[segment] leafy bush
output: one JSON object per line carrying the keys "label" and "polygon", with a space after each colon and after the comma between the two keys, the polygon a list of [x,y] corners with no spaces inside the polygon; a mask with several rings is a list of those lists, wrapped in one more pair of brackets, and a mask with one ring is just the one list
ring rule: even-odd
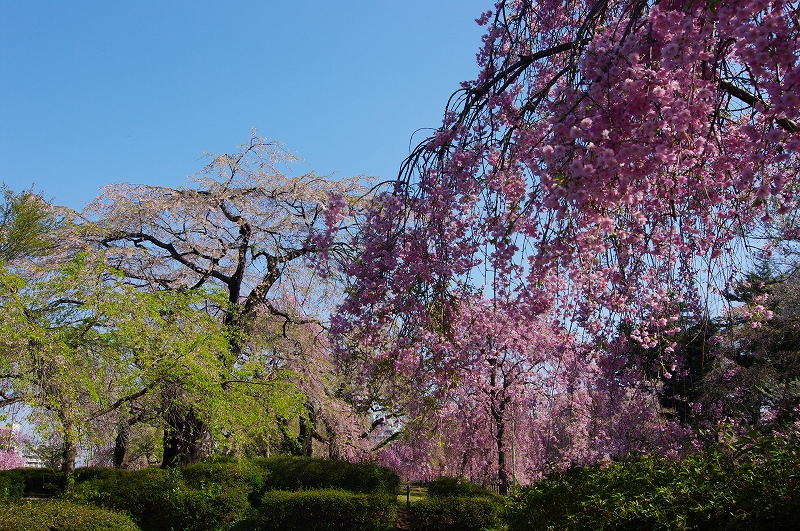
{"label": "leafy bush", "polygon": [[235,522],[244,518],[251,507],[248,499],[251,489],[248,485],[234,482],[224,483],[199,480],[193,485],[185,482],[180,470],[171,469],[149,468],[125,474],[111,474],[104,479],[89,480],[77,484],[72,495],[75,500],[129,513],[145,531],[212,530],[223,529]]}
{"label": "leafy bush", "polygon": [[[19,468],[0,471],[0,478],[5,478],[8,480],[10,492],[18,493],[20,488],[22,489],[22,496],[33,497],[46,497],[53,496],[60,493],[60,473],[50,469],[32,468]],[[0,479],[0,483],[5,480]]]}
{"label": "leafy bush", "polygon": [[376,494],[355,493],[339,490],[311,490],[294,492],[274,490],[265,493],[258,511],[258,522],[262,531],[306,531],[312,529],[316,531],[388,531],[394,529],[397,513],[397,501],[395,495],[386,493]]}
{"label": "leafy bush", "polygon": [[443,497],[448,496],[489,497],[494,494],[487,489],[463,479],[444,476],[432,481],[427,484],[427,491],[429,496],[439,496]]}
{"label": "leafy bush", "polygon": [[60,500],[31,501],[11,503],[0,503],[0,531],[140,531],[130,518],[126,515],[94,507],[88,507]]}
{"label": "leafy bush", "polygon": [[76,469],[72,476],[76,484],[97,479],[104,480],[121,477],[124,477],[132,472],[128,470],[120,468],[104,467],[87,467]]}
{"label": "leafy bush", "polygon": [[0,472],[0,500],[21,498],[24,493],[24,482],[20,481],[16,481],[9,475]]}
{"label": "leafy bush", "polygon": [[479,531],[483,529],[500,526],[503,512],[503,499],[496,495],[475,497],[456,496],[450,497],[434,496],[411,504],[410,509],[411,524],[414,531]]}
{"label": "leafy bush", "polygon": [[797,447],[775,446],[768,451],[750,451],[747,455],[730,452],[708,451],[694,455],[681,462],[672,462],[653,457],[613,465],[606,468],[593,467],[568,476],[554,475],[531,487],[522,489],[513,495],[507,509],[507,519],[510,531],[546,529],[589,530],[613,529],[618,530],[683,530],[794,529],[800,510],[800,458]]}
{"label": "leafy bush", "polygon": [[266,488],[265,478],[270,474],[265,468],[250,460],[236,460],[228,458],[224,460],[216,459],[211,461],[185,466],[180,469],[186,484],[191,487],[200,489],[207,488],[213,485],[219,485],[226,489],[234,486],[243,487],[249,490],[249,501],[253,504],[258,504]]}
{"label": "leafy bush", "polygon": [[[278,457],[271,459],[243,460],[219,459],[169,470],[154,468],[133,471],[105,468],[87,468],[76,471],[74,488],[70,499],[77,502],[94,505],[128,513],[144,531],[216,530],[230,528],[235,522],[242,522],[256,513],[253,507],[261,504],[264,493],[272,489],[288,490],[333,487],[364,493],[389,493],[394,507],[399,479],[392,471],[371,464],[363,465],[309,458]],[[348,502],[355,507],[368,501],[374,505],[382,498],[375,496]]]}
{"label": "leafy bush", "polygon": [[344,461],[335,461],[304,457],[281,456],[254,462],[268,471],[265,483],[267,489],[292,491],[302,489],[339,489],[361,493],[396,493],[400,483],[399,477],[392,471],[374,464],[355,464]]}

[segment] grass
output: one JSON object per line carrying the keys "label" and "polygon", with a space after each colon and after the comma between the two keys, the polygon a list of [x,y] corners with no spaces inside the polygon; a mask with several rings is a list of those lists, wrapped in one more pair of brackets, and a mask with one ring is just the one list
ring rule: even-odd
{"label": "grass", "polygon": [[[412,504],[416,502],[427,498],[427,488],[419,486],[414,486],[412,483],[409,499]],[[401,485],[399,492],[397,496],[398,502],[404,505],[407,500],[407,494],[405,485]]]}

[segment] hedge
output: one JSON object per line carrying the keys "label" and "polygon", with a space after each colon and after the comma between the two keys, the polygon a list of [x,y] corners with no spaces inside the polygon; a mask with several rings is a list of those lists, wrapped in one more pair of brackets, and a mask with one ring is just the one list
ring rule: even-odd
{"label": "hedge", "polygon": [[265,478],[270,474],[263,465],[249,460],[217,460],[185,466],[180,469],[184,482],[190,487],[203,490],[211,488],[215,485],[224,489],[233,488],[243,488],[248,491],[248,499],[251,504],[256,505],[260,503],[260,499],[266,489]]}
{"label": "hedge", "polygon": [[228,528],[233,523],[245,518],[250,508],[248,497],[252,489],[248,484],[229,482],[224,484],[211,481],[191,485],[186,483],[179,469],[149,468],[126,474],[112,474],[104,479],[94,479],[76,484],[71,496],[73,500],[129,513],[144,531],[214,531]]}
{"label": "hedge", "polygon": [[99,508],[80,505],[61,500],[37,500],[11,503],[0,503],[0,531],[141,531],[128,516]]}
{"label": "hedge", "polygon": [[767,452],[756,452],[749,455],[736,455],[732,452],[708,451],[691,456],[682,462],[674,462],[655,457],[648,457],[632,462],[614,464],[606,468],[594,467],[568,475],[555,475],[530,487],[518,490],[509,501],[506,515],[510,531],[559,529],[568,530],[743,530],[747,529],[784,530],[796,528],[800,515],[800,458],[797,447],[784,446]]}
{"label": "hedge", "polygon": [[410,507],[411,526],[414,531],[479,531],[483,529],[498,527],[502,522],[504,499],[498,495],[474,497],[449,497],[433,496],[413,503]]}
{"label": "hedge", "polygon": [[357,464],[341,461],[304,457],[281,456],[268,459],[254,460],[255,464],[264,468],[268,473],[265,478],[265,488],[269,490],[283,490],[292,491],[302,489],[338,489],[361,493],[396,493],[400,484],[400,478],[395,472],[371,463],[363,463]]}
{"label": "hedge", "polygon": [[5,498],[4,493],[7,492],[9,497],[49,497],[61,493],[60,484],[61,474],[50,469],[34,468],[19,468],[0,471],[0,499]]}
{"label": "hedge", "polygon": [[13,499],[17,499],[23,497],[24,493],[24,481],[15,480],[12,476],[0,472],[0,500]]}
{"label": "hedge", "polygon": [[312,529],[316,531],[385,531],[394,530],[397,516],[397,495],[383,493],[375,494],[354,493],[340,490],[326,489],[327,490],[285,491],[274,490],[266,492],[262,499],[258,512],[258,522],[262,531],[306,531]]}

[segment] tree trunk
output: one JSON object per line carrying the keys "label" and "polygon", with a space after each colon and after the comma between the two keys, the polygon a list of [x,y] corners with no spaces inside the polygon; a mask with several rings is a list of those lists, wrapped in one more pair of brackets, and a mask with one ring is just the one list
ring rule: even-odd
{"label": "tree trunk", "polygon": [[199,462],[205,454],[208,445],[209,435],[209,426],[200,419],[191,405],[186,405],[185,393],[168,388],[164,390],[165,416],[165,424],[163,440],[163,449],[162,468],[170,468]]}
{"label": "tree trunk", "polygon": [[62,419],[64,431],[63,434],[63,445],[61,469],[60,485],[62,492],[67,492],[70,484],[70,478],[75,469],[75,465],[77,456],[78,448],[77,439],[74,426],[70,423],[66,422]]}
{"label": "tree trunk", "polygon": [[313,440],[316,435],[316,428],[317,418],[316,413],[312,405],[310,403],[305,405],[308,412],[308,419],[299,418],[299,443],[300,441],[302,455],[311,457],[313,454]]}
{"label": "tree trunk", "polygon": [[499,490],[499,494],[504,495],[508,495],[509,481],[506,459],[506,451],[504,438],[505,430],[505,423],[502,417],[502,412],[493,408],[493,413],[497,427],[495,437],[498,455],[498,468]]}
{"label": "tree trunk", "polygon": [[497,381],[498,377],[497,372],[496,360],[493,360],[490,378],[490,383],[492,390],[490,394],[490,399],[491,403],[490,408],[495,425],[495,439],[498,455],[498,466],[499,494],[504,495],[508,495],[509,483],[506,461],[506,453],[504,437],[505,433],[505,411],[508,398],[505,394],[505,388],[501,394],[497,386]]}
{"label": "tree trunk", "polygon": [[115,441],[115,445],[113,459],[113,466],[119,468],[123,468],[127,465],[128,447],[128,442],[130,431],[130,424],[126,421],[121,421],[118,427],[118,432]]}

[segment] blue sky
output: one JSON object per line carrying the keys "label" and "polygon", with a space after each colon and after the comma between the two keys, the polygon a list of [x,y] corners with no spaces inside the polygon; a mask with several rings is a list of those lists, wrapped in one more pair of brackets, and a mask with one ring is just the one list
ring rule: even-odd
{"label": "blue sky", "polygon": [[254,0],[199,1],[82,1],[0,0],[0,179],[17,191],[31,186],[59,204],[78,209],[99,194],[101,186],[119,181],[178,186],[204,165],[203,152],[230,152],[247,140],[254,126],[262,136],[280,141],[308,162],[295,170],[347,176],[363,174],[394,178],[415,131],[439,125],[447,99],[462,80],[476,77],[475,57],[483,30],[473,21],[493,3],[485,0],[258,1]]}

